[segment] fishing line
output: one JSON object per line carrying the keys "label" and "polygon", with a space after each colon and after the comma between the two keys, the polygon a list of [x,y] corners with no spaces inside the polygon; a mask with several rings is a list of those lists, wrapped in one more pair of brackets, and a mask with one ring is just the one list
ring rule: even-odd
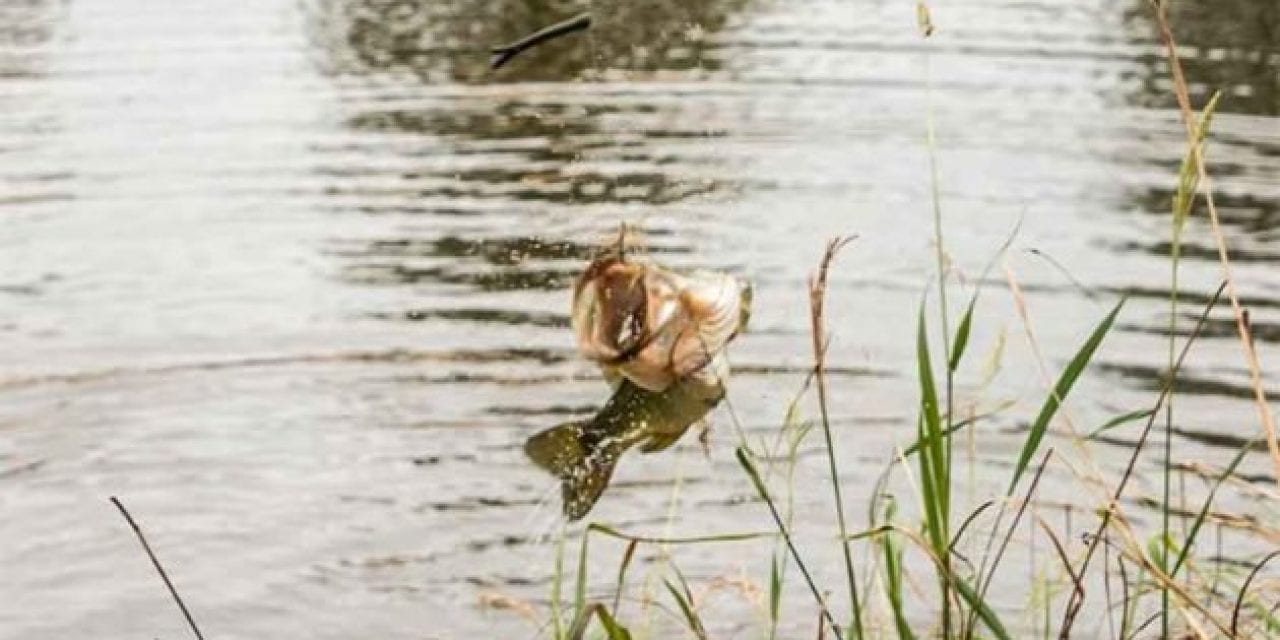
{"label": "fishing line", "polygon": [[548,506],[552,505],[555,493],[559,486],[559,482],[555,479],[551,479],[547,486],[535,503],[533,509],[526,517],[521,525],[521,530],[529,532],[530,536],[526,539],[529,546],[538,546],[545,544],[560,517],[555,511],[548,512]]}

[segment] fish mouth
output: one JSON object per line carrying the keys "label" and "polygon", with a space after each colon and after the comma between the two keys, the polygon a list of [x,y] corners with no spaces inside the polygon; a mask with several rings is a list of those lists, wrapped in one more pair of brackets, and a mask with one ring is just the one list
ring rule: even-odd
{"label": "fish mouth", "polygon": [[707,271],[680,274],[645,260],[628,259],[618,250],[606,250],[589,264],[575,284],[572,323],[582,355],[604,368],[609,375],[620,374],[646,390],[659,392],[680,381],[699,374],[718,357],[730,341],[746,328],[753,294],[750,285],[731,275]]}

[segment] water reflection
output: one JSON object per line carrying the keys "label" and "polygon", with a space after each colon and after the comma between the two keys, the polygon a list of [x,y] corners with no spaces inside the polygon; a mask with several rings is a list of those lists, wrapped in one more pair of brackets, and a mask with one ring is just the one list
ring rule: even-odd
{"label": "water reflection", "polygon": [[[67,4],[53,0],[0,0],[0,215],[12,217],[51,205],[58,206],[72,199],[72,186],[77,176],[70,165],[71,159],[50,149],[66,131],[65,113],[47,107],[57,102],[56,89],[46,81],[53,72],[54,57],[65,26]],[[0,294],[38,295],[61,276],[45,265],[34,266],[19,260],[7,260],[0,267]],[[20,330],[24,323],[7,319],[0,321],[0,333]],[[0,236],[0,248],[22,244],[27,240],[16,234],[11,237]]]}
{"label": "water reflection", "polygon": [[[721,136],[681,117],[682,106],[635,95],[620,97],[603,91],[550,92],[526,81],[587,81],[604,88],[625,73],[628,80],[663,74],[706,74],[722,68],[710,40],[746,3],[742,1],[612,3],[596,8],[592,29],[521,55],[498,73],[488,71],[489,49],[583,10],[584,5],[564,2],[379,2],[371,0],[323,0],[310,20],[312,40],[323,46],[325,70],[337,83],[366,82],[373,95],[350,105],[339,126],[354,135],[339,146],[319,150],[327,160],[316,169],[340,213],[411,215],[423,223],[357,239],[335,238],[333,254],[343,260],[341,279],[358,285],[461,286],[475,291],[560,290],[567,286],[601,230],[616,225],[616,215],[594,217],[595,208],[637,205],[662,206],[731,192],[726,182],[697,174],[717,160],[705,154],[662,151],[666,141]],[[467,320],[557,328],[565,319],[538,309],[419,308],[370,311],[372,317],[417,320]],[[655,252],[688,252],[688,240],[662,239],[662,225],[655,225]],[[491,214],[497,210],[516,220],[516,230],[489,215],[478,215],[464,228],[452,220],[469,213]],[[460,85],[509,85],[509,92],[458,93]],[[521,221],[538,216],[538,236],[520,234]],[[581,215],[551,214],[551,207],[581,209]],[[547,215],[558,215],[564,224],[548,223]]]}
{"label": "water reflection", "polygon": [[[1187,396],[1195,395],[1225,397],[1247,400],[1254,398],[1254,389],[1248,381],[1232,382],[1216,377],[1211,378],[1180,372],[1175,389],[1177,394]],[[1117,364],[1101,363],[1096,366],[1099,371],[1118,375],[1150,391],[1159,392],[1166,383],[1166,371],[1163,367],[1132,364]],[[1268,390],[1268,395],[1274,397],[1275,393]]]}
{"label": "water reflection", "polygon": [[[708,72],[721,67],[707,36],[722,29],[732,15],[746,4],[745,0],[706,0],[698,2],[675,0],[652,0],[644,2],[571,2],[551,0],[499,0],[481,3],[467,0],[385,2],[376,0],[322,0],[319,20],[329,44],[331,70],[342,74],[398,69],[411,71],[425,80],[476,83],[520,81],[561,81],[603,77],[612,69],[630,72]],[[588,9],[592,9],[592,29],[527,51],[495,75],[488,70],[489,50]]]}
{"label": "water reflection", "polygon": [[[1245,247],[1235,247],[1228,250],[1228,256],[1233,264],[1272,264],[1280,261],[1280,252],[1260,248],[1256,249]],[[1172,257],[1172,243],[1167,241],[1158,241],[1149,243],[1127,242],[1118,246],[1121,251],[1140,251],[1162,257]],[[1217,261],[1220,257],[1215,247],[1197,245],[1191,246],[1183,245],[1180,254],[1182,258],[1206,261]]]}
{"label": "water reflection", "polygon": [[[1168,12],[1191,93],[1193,106],[1202,107],[1216,90],[1223,92],[1211,133],[1207,156],[1215,181],[1215,201],[1222,224],[1233,237],[1234,257],[1241,264],[1273,262],[1275,255],[1259,246],[1280,228],[1280,194],[1262,187],[1280,180],[1275,161],[1280,152],[1273,116],[1280,114],[1280,3],[1254,0],[1174,0],[1168,3]],[[1123,90],[1127,101],[1136,106],[1159,110],[1170,120],[1166,140],[1171,143],[1145,158],[1146,164],[1158,168],[1162,177],[1129,188],[1127,209],[1163,216],[1169,215],[1180,168],[1182,141],[1170,69],[1163,51],[1150,4],[1144,0],[1132,3],[1125,13],[1129,41],[1144,52],[1134,57],[1121,76],[1128,81]],[[1187,236],[1183,257],[1193,261],[1214,262],[1219,258],[1209,235],[1193,227]],[[1139,250],[1164,259],[1171,253],[1168,242],[1129,242],[1116,247],[1121,251]],[[1204,208],[1199,204],[1194,216],[1201,218]]]}
{"label": "water reflection", "polygon": [[[1280,30],[1280,3],[1255,0],[1169,0],[1168,13],[1193,98],[1197,104],[1202,104],[1215,89],[1224,92],[1220,112],[1275,116],[1280,115]],[[1129,78],[1135,80],[1140,88],[1132,101],[1143,106],[1170,108],[1176,107],[1172,91],[1172,78],[1164,55],[1145,55]],[[1126,13],[1133,39],[1142,43],[1158,43],[1156,27],[1149,1],[1139,0]]]}
{"label": "water reflection", "polygon": [[[1256,234],[1280,229],[1280,200],[1260,193],[1232,193],[1220,189],[1214,192],[1214,201],[1223,224],[1245,234]],[[1171,211],[1172,202],[1176,192],[1176,173],[1169,172],[1169,187],[1152,186],[1134,196],[1134,204],[1144,211],[1165,214]],[[1205,258],[1217,260],[1217,253],[1206,246],[1200,250],[1192,249],[1184,252],[1184,256],[1192,259]],[[1151,245],[1152,252],[1158,255],[1168,255],[1168,244]],[[1214,157],[1210,156],[1206,159],[1212,166]],[[1241,258],[1248,259],[1246,249]]]}
{"label": "water reflection", "polygon": [[48,0],[0,0],[0,78],[19,78],[43,75],[47,62],[47,46],[57,35],[64,4]]}
{"label": "water reflection", "polygon": [[[1210,318],[1205,321],[1198,334],[1200,338],[1220,338],[1231,341],[1238,337],[1238,326],[1234,317],[1228,313],[1216,318]],[[1275,322],[1251,320],[1249,325],[1252,338],[1258,343],[1280,343],[1280,323]],[[1126,326],[1128,330],[1138,331],[1167,338],[1170,334],[1167,323],[1163,326],[1158,324]],[[1188,336],[1199,319],[1199,315],[1189,314],[1180,314],[1182,325],[1177,332],[1178,337]]]}

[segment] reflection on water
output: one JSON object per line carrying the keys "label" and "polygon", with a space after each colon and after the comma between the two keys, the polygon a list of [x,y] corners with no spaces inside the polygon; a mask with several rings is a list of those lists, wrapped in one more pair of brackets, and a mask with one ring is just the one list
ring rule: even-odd
{"label": "reflection on water", "polygon": [[[665,167],[711,160],[656,154],[650,140],[716,136],[716,132],[692,130],[668,118],[658,126],[620,127],[613,123],[663,118],[664,107],[644,101],[535,99],[513,92],[387,107],[378,101],[350,111],[342,124],[362,136],[393,136],[406,141],[376,163],[401,168],[375,174],[361,167],[324,167],[320,172],[333,179],[326,192],[354,198],[350,208],[367,213],[405,212],[409,206],[427,216],[466,214],[466,203],[519,202],[535,207],[573,207],[588,215],[592,206],[664,206],[694,198],[706,198],[729,185],[723,180],[691,177]],[[337,77],[408,72],[426,87],[444,82],[493,83],[582,80],[596,82],[649,78],[653,72],[697,72],[691,79],[720,68],[706,43],[744,3],[735,1],[614,3],[598,8],[590,31],[527,53],[498,73],[489,72],[487,47],[507,42],[583,9],[571,3],[543,2],[324,2],[311,25],[333,64],[326,69]],[[361,247],[339,240],[334,254],[350,260],[342,279],[361,284],[462,285],[483,291],[562,290],[568,285],[588,250],[582,243],[536,236],[464,236],[456,229],[441,238],[438,226],[424,225],[419,233],[362,241]],[[559,314],[489,310],[484,317],[559,327]],[[480,317],[463,309],[413,310],[393,315],[418,319]],[[689,252],[682,240],[654,245],[654,252]],[[414,205],[371,207],[369,201],[382,197]],[[378,156],[380,149],[355,146],[342,149]],[[612,215],[591,226],[604,229],[617,223]],[[498,231],[477,226],[482,234]]]}
{"label": "reflection on water", "polygon": [[[1165,2],[1194,103],[1203,104],[1215,90],[1224,93],[1218,112],[1273,116],[1280,116],[1280,75],[1276,71],[1280,64],[1280,3],[1251,0],[1173,0]],[[1142,105],[1175,108],[1176,104],[1172,94],[1172,77],[1163,53],[1154,51],[1143,60],[1137,79],[1142,91],[1135,101]],[[1158,43],[1157,31],[1148,1],[1133,2],[1126,15],[1140,42]]]}
{"label": "reflection on water", "polygon": [[[1223,189],[1213,193],[1221,224],[1242,235],[1264,234],[1280,229],[1280,194],[1263,195],[1248,193],[1232,193]],[[1140,194],[1134,204],[1146,212],[1164,214],[1171,211],[1173,199],[1177,192],[1174,188],[1152,187]],[[1192,259],[1217,259],[1217,252],[1207,243],[1193,247],[1182,255]],[[1243,180],[1259,179],[1271,173],[1266,166],[1243,167],[1242,171],[1261,170],[1259,176],[1245,175]],[[1169,247],[1167,243],[1156,243],[1147,248],[1154,253],[1167,255]],[[1260,252],[1248,249],[1238,251],[1246,261],[1249,254]],[[1207,215],[1203,209],[1198,207],[1196,215]],[[1231,182],[1232,178],[1226,177],[1219,182]],[[1219,151],[1224,148],[1216,145],[1212,150]]]}
{"label": "reflection on water", "polygon": [[[316,18],[320,38],[326,38],[333,71],[339,73],[406,70],[429,82],[569,81],[608,77],[613,70],[629,73],[687,72],[699,76],[720,68],[718,58],[708,54],[708,35],[720,31],[735,12],[746,6],[746,0],[710,0],[689,3],[678,0],[650,0],[643,2],[577,2],[561,0],[497,0],[485,3],[462,0],[415,0],[400,2],[373,0],[323,0]],[[589,9],[593,17],[590,30],[528,51],[497,73],[489,72],[489,50]]]}
{"label": "reflection on water", "polygon": [[[0,154],[11,154],[15,161],[0,170],[0,205],[62,201],[70,198],[66,185],[73,176],[65,167],[55,163],[32,162],[30,154],[39,156],[42,141],[59,133],[63,125],[56,110],[33,108],[33,105],[50,105],[54,99],[49,88],[39,81],[48,75],[52,50],[57,43],[67,6],[52,0],[1,0],[0,5],[0,82],[16,87],[11,91],[0,91],[0,109],[9,115],[0,120]],[[11,285],[0,278],[0,285],[11,291],[37,291],[40,287],[32,281]],[[47,279],[51,274],[43,274],[34,278]]]}
{"label": "reflection on water", "polygon": [[[1236,244],[1235,253],[1240,261],[1262,263],[1269,259],[1269,251],[1257,244],[1280,230],[1280,176],[1275,158],[1280,157],[1280,134],[1274,119],[1280,111],[1280,3],[1245,0],[1175,0],[1166,4],[1191,93],[1193,107],[1202,107],[1216,90],[1223,94],[1216,112],[1256,118],[1219,118],[1212,124],[1208,157],[1216,180],[1214,198],[1221,220]],[[1148,52],[1137,57],[1122,76],[1137,89],[1126,96],[1136,106],[1176,111],[1172,79],[1148,2],[1136,2],[1124,13],[1134,43],[1150,48]],[[1174,147],[1150,163],[1161,168],[1160,179],[1132,192],[1133,209],[1165,216],[1171,209],[1176,181],[1167,177],[1178,172],[1182,151]],[[1184,258],[1216,262],[1217,250],[1203,226],[1188,235]],[[1129,246],[1167,257],[1169,250],[1168,242],[1145,242]],[[1200,217],[1207,215],[1202,206],[1194,214]]]}
{"label": "reflection on water", "polygon": [[[810,368],[806,282],[823,241],[835,234],[859,233],[831,276],[831,410],[857,513],[867,506],[863,489],[914,432],[913,321],[934,257],[924,105],[931,94],[937,119],[939,175],[950,253],[967,286],[1022,219],[1008,262],[1025,295],[1049,369],[1058,369],[1114,297],[1131,295],[1123,316],[1070,401],[1079,425],[1149,405],[1168,349],[1168,211],[1184,141],[1144,1],[964,2],[938,10],[938,33],[926,43],[915,34],[912,4],[833,0],[600,2],[308,0],[298,3],[0,0],[0,414],[0,498],[9,517],[0,520],[0,636],[61,639],[95,627],[137,637],[173,636],[150,572],[102,499],[119,492],[141,517],[210,628],[234,637],[280,637],[305,619],[309,638],[392,637],[421,631],[451,637],[524,637],[537,631],[517,617],[479,611],[477,592],[497,588],[538,604],[551,580],[548,549],[535,545],[553,485],[524,461],[519,444],[536,429],[598,408],[609,393],[595,370],[572,352],[566,289],[592,247],[625,220],[640,225],[649,252],[679,268],[729,268],[757,285],[752,330],[733,345],[732,409],[751,438],[773,433]],[[1270,381],[1276,380],[1280,331],[1276,2],[1183,0],[1173,6],[1199,105],[1215,87],[1227,94],[1208,146],[1219,204]],[[665,455],[629,458],[597,516],[622,528],[658,532],[674,508],[682,533],[740,530],[761,514],[732,457],[730,416],[717,415],[708,458],[692,442]],[[1217,309],[1187,365],[1176,417],[1175,458],[1214,465],[1256,422],[1228,310]],[[1000,279],[989,281],[959,386],[976,410],[1008,400],[1036,406],[1044,394]],[[1216,250],[1199,211],[1188,229],[1179,335],[1217,287]],[[595,26],[525,54],[491,74],[488,49],[590,7]],[[1002,482],[1019,443],[1019,412],[982,423],[975,477]],[[738,548],[719,547],[680,559],[699,581],[737,570],[764,576]],[[1122,426],[1097,454],[1104,469],[1123,469],[1133,434]],[[818,493],[798,496],[796,517],[821,529],[830,507]],[[797,470],[801,487],[820,479],[817,463]],[[1261,457],[1241,468],[1250,477],[1270,471]],[[755,620],[745,605],[722,620]],[[924,86],[926,52],[935,85]]]}
{"label": "reflection on water", "polygon": [[65,4],[53,0],[6,0],[0,3],[0,78],[24,78],[42,74],[43,68],[47,63],[47,52],[44,48],[57,36],[60,13],[66,10]]}

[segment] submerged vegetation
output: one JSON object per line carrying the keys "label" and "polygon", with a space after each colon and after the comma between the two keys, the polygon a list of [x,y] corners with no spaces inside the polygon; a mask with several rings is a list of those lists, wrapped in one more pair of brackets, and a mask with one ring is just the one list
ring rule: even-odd
{"label": "submerged vegetation", "polygon": [[[956,496],[964,468],[955,451],[966,431],[997,413],[960,415],[955,404],[956,374],[964,368],[980,290],[972,292],[957,322],[948,315],[950,278],[936,171],[932,113],[927,124],[934,197],[933,220],[938,260],[933,304],[922,303],[916,328],[917,432],[915,443],[896,452],[871,492],[865,527],[848,517],[828,407],[825,357],[829,336],[824,308],[828,273],[847,238],[828,244],[810,287],[813,368],[779,430],[770,441],[751,441],[738,424],[736,459],[762,504],[759,530],[693,537],[636,535],[594,522],[582,532],[575,568],[566,567],[566,531],[558,540],[547,627],[555,639],[602,636],[615,640],[647,635],[655,610],[663,611],[695,638],[708,638],[717,621],[707,620],[697,592],[668,551],[672,546],[751,542],[770,559],[766,577],[738,585],[760,609],[764,637],[778,638],[787,612],[804,611],[795,601],[784,611],[783,594],[808,593],[819,638],[1195,637],[1270,638],[1280,633],[1280,585],[1264,576],[1280,551],[1249,558],[1207,550],[1205,530],[1232,524],[1231,516],[1215,511],[1214,502],[1223,486],[1237,480],[1236,468],[1262,441],[1280,475],[1280,452],[1245,309],[1237,296],[1205,159],[1205,142],[1217,101],[1216,94],[1195,114],[1162,2],[1151,5],[1174,80],[1175,95],[1187,132],[1187,148],[1171,205],[1168,364],[1151,406],[1120,415],[1087,433],[1076,428],[1062,410],[1074,386],[1101,347],[1126,304],[1122,298],[1104,315],[1056,377],[1042,359],[1016,277],[1008,272],[1008,285],[1047,389],[1038,412],[1028,418],[1022,447],[1011,461],[1006,489],[965,512]],[[1174,474],[1185,472],[1172,448],[1178,372],[1220,300],[1231,306],[1251,376],[1262,431],[1221,468],[1194,466],[1210,488],[1200,506],[1173,503]],[[798,450],[814,431],[821,431],[843,564],[844,584],[819,584],[807,559],[793,511]],[[1178,329],[1180,250],[1186,223],[1199,203],[1209,218],[1225,278],[1189,333]],[[1084,535],[1073,529],[1068,507],[1066,527],[1050,522],[1043,512],[1055,506],[1039,498],[1042,481],[1050,468],[1076,483],[1070,490],[1094,507],[1076,517]],[[611,594],[588,593],[589,543],[602,536],[623,542]],[[1138,425],[1128,464],[1117,476],[1094,465],[1088,447],[1127,425]],[[641,547],[660,549],[657,576],[638,595],[628,592],[628,573]],[[1140,457],[1158,455],[1162,469],[1159,498],[1137,494],[1133,482]],[[1234,522],[1261,546],[1276,544],[1280,529],[1251,517]],[[1071,452],[1058,453],[1045,438],[1057,421],[1065,423]],[[813,391],[819,412],[812,421],[800,417],[800,397]],[[923,3],[919,9],[921,36],[929,38],[935,27]],[[1014,569],[1008,555],[1021,545],[1030,571]],[[1267,501],[1277,499],[1271,489],[1250,487]],[[1154,522],[1133,511],[1135,507],[1159,513]],[[573,575],[572,596],[566,597],[565,582]],[[1024,613],[1014,616],[1008,608],[1022,603]]]}

